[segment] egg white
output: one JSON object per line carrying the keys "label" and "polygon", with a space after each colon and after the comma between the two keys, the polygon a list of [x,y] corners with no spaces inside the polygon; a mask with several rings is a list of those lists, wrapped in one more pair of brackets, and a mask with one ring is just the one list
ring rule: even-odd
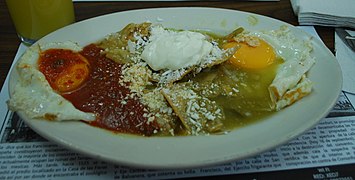
{"label": "egg white", "polygon": [[291,104],[296,100],[300,99],[305,95],[310,93],[312,89],[312,82],[307,78],[306,74],[311,68],[315,62],[315,58],[310,55],[313,49],[311,42],[311,39],[305,40],[299,39],[285,26],[283,26],[276,30],[271,31],[267,31],[249,32],[248,35],[255,36],[264,40],[270,44],[273,48],[276,54],[284,60],[284,63],[281,64],[278,69],[275,77],[273,81],[269,87],[270,95],[274,103],[276,111],[282,108]]}
{"label": "egg white", "polygon": [[19,77],[15,86],[12,91],[8,103],[9,110],[22,112],[26,117],[60,121],[71,120],[81,120],[90,121],[95,120],[95,114],[83,112],[77,109],[67,100],[53,90],[42,73],[38,69],[38,60],[40,52],[51,48],[68,49],[75,51],[80,51],[83,49],[76,44],[68,41],[69,42],[57,43],[52,43],[36,45],[31,46],[23,55],[20,59],[16,68]]}

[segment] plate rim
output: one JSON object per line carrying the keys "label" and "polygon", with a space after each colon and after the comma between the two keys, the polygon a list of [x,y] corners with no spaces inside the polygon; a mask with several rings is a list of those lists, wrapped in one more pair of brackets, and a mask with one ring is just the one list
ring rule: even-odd
{"label": "plate rim", "polygon": [[[171,169],[190,168],[207,166],[220,164],[246,158],[269,150],[282,145],[299,136],[303,133],[312,128],[323,118],[328,114],[337,101],[337,98],[333,98],[326,110],[322,113],[318,115],[318,121],[313,121],[312,125],[305,129],[296,132],[291,136],[286,139],[282,139],[283,141],[277,143],[265,149],[257,149],[253,152],[243,156],[237,158],[227,157],[225,159],[211,160],[208,162],[202,164],[200,162],[193,164],[177,164],[175,165],[171,164],[168,166],[153,164],[139,164],[131,162],[120,161],[114,160],[104,156],[100,156],[94,153],[85,151],[74,145],[56,138],[50,137],[44,132],[37,127],[36,124],[31,122],[31,120],[26,119],[22,113],[18,113],[19,115],[25,122],[29,126],[42,136],[70,150],[73,150],[82,154],[109,162],[121,165],[125,165],[134,167],[153,168],[167,168]],[[118,15],[124,13],[133,13],[137,11],[174,10],[185,10],[187,9],[192,10],[196,9],[203,10],[209,10],[228,11],[236,13],[242,13],[259,17],[266,18],[272,21],[276,21],[280,23],[286,24],[292,27],[296,27],[283,21],[259,14],[242,11],[224,8],[202,7],[162,7],[160,8],[152,8],[142,9],[128,10],[106,14],[94,17],[77,22],[75,24],[87,23],[97,18],[104,18],[109,16],[113,16]],[[11,92],[10,85],[13,74],[16,69],[16,65],[10,72],[9,89],[9,93],[11,98]],[[327,49],[323,43],[324,48],[334,57],[328,48]],[[341,93],[341,86],[338,86],[337,92]],[[58,31],[51,33],[50,35],[54,34]],[[320,39],[318,43],[322,44]],[[340,70],[340,65],[337,69]],[[340,78],[343,76],[339,76]],[[47,36],[43,37],[46,38]]]}

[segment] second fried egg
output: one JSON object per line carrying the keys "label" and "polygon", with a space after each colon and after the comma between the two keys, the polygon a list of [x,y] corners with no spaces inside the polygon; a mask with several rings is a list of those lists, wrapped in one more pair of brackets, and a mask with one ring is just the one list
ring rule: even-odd
{"label": "second fried egg", "polygon": [[238,42],[231,42],[224,45],[224,48],[228,49],[236,46],[239,48],[238,49],[235,53],[229,60],[232,64],[238,67],[250,69],[261,69],[266,67],[274,63],[276,56],[273,47],[263,40],[255,37],[248,41]]}
{"label": "second fried egg", "polygon": [[237,68],[247,72],[267,71],[265,75],[275,72],[272,82],[268,86],[268,90],[271,98],[273,109],[278,110],[293,103],[311,92],[312,87],[312,83],[306,76],[307,71],[311,68],[315,61],[313,57],[310,56],[312,50],[312,46],[309,40],[296,39],[293,33],[286,27],[281,27],[277,30],[267,31],[247,32],[239,34],[223,46],[226,49],[237,46],[239,48],[233,56],[229,59],[229,63],[233,64]]}

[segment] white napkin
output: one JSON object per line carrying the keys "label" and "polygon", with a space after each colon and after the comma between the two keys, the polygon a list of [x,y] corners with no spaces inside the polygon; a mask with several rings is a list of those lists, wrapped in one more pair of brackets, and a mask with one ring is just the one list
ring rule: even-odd
{"label": "white napkin", "polygon": [[300,25],[316,25],[338,27],[346,27],[355,28],[355,0],[290,0],[294,13],[298,16],[298,20]]}
{"label": "white napkin", "polygon": [[[353,51],[347,46],[345,44],[335,32],[335,42],[336,58],[337,58],[342,70],[343,76],[343,90],[350,93],[355,94],[355,52]],[[348,31],[350,35],[355,35],[355,31]]]}

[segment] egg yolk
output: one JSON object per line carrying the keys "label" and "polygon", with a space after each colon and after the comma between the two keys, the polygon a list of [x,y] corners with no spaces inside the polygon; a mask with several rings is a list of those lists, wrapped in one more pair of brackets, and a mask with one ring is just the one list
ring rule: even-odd
{"label": "egg yolk", "polygon": [[39,62],[39,69],[45,76],[47,80],[53,89],[58,91],[61,93],[72,91],[80,87],[85,81],[89,75],[89,64],[86,58],[76,52],[70,50],[60,49],[50,49],[45,51],[40,54]]}
{"label": "egg yolk", "polygon": [[229,62],[238,67],[250,69],[261,69],[273,64],[273,63],[275,59],[275,53],[273,48],[267,43],[264,40],[260,39],[256,39],[259,41],[258,45],[254,46],[250,46],[245,42],[230,42],[224,45],[224,49],[228,49],[237,46],[239,47],[235,53],[229,60]]}

